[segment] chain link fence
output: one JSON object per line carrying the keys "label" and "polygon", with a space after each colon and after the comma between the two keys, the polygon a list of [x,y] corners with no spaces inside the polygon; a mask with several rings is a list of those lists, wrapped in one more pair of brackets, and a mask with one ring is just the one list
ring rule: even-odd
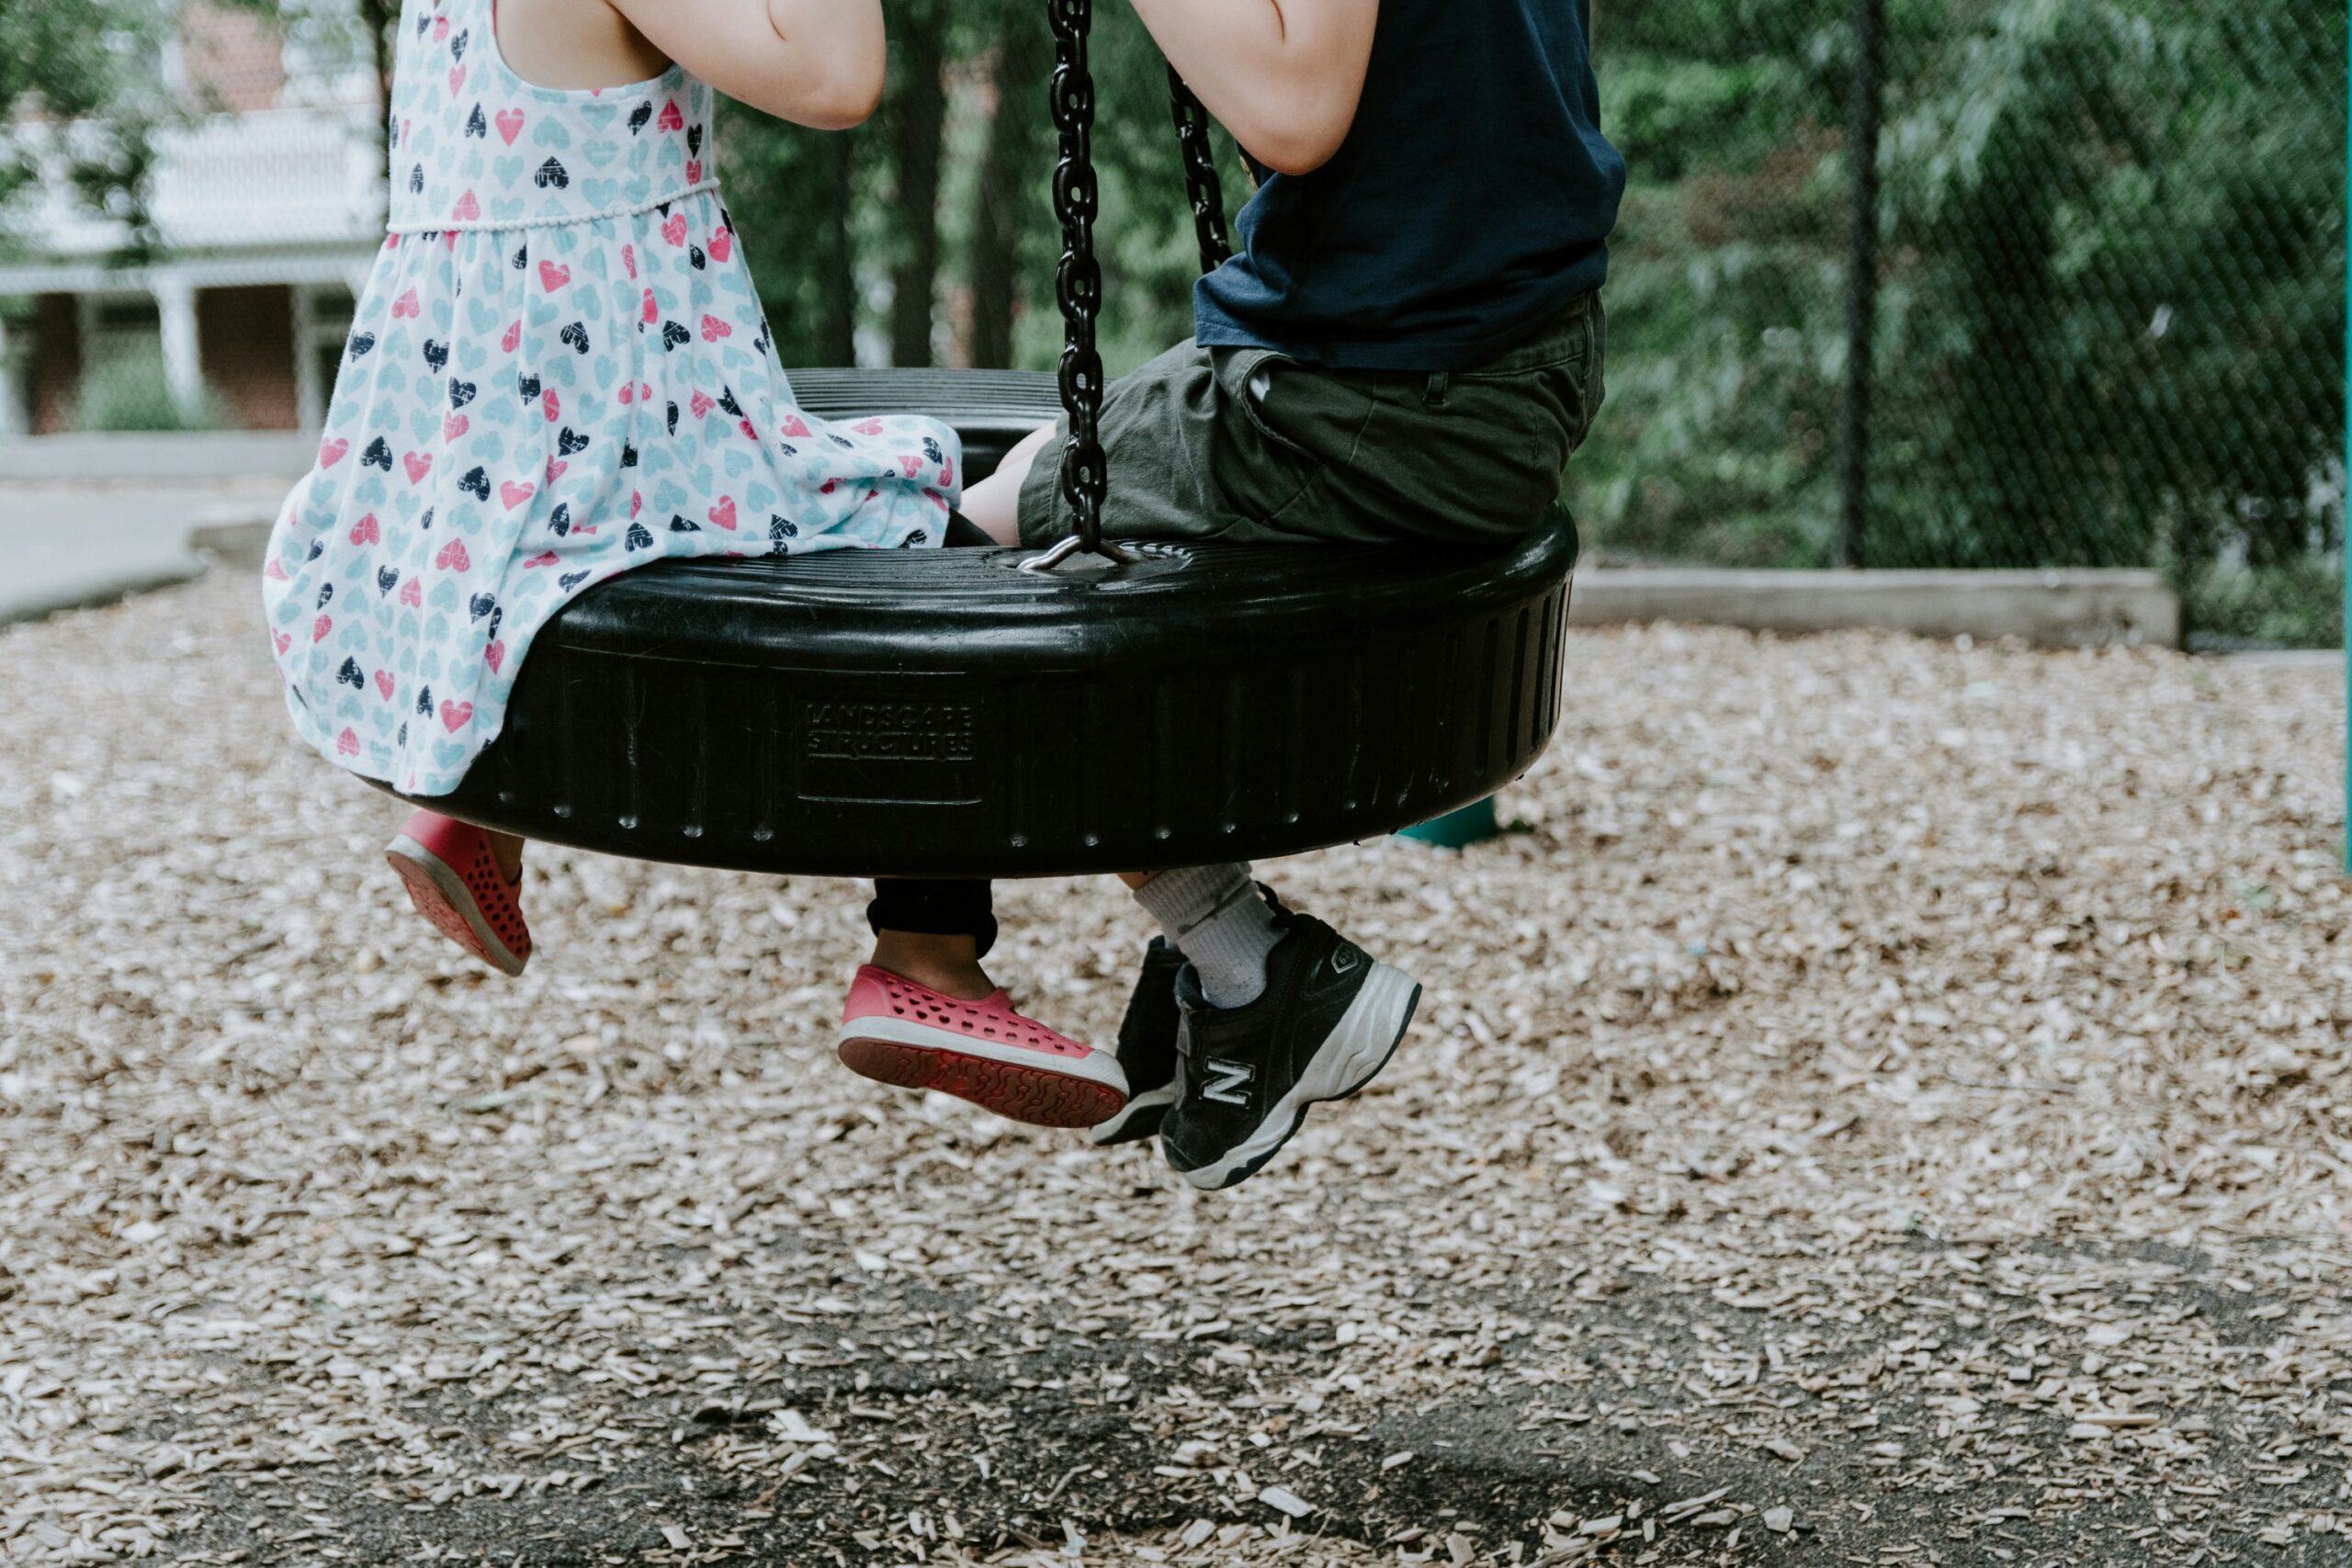
{"label": "chain link fence", "polygon": [[[2301,0],[1592,0],[1607,124],[1634,174],[1609,291],[1611,401],[1568,488],[1598,558],[1769,567],[2158,567],[2183,587],[2201,641],[2328,645],[2343,636],[2346,9]],[[18,231],[67,239],[66,254],[13,257],[55,276],[11,307],[23,419],[71,419],[74,367],[26,362],[71,353],[91,373],[129,343],[150,363],[186,336],[176,371],[225,391],[227,418],[293,420],[315,411],[347,297],[379,220],[381,152],[361,0],[232,6],[187,0],[141,73],[181,100],[150,191],[159,251],[94,289],[111,230],[58,209]],[[727,178],[737,202],[763,214],[752,251],[783,343],[800,359],[925,356],[1048,367],[1054,350],[1046,7],[1033,0],[908,1],[892,12],[899,55],[883,116],[854,136],[820,138],[740,115],[728,127]],[[1107,359],[1129,365],[1183,330],[1192,242],[1168,135],[1157,53],[1122,6],[1101,22]]]}
{"label": "chain link fence", "polygon": [[1596,0],[1597,47],[1610,129],[1634,171],[1611,288],[1611,403],[1571,481],[1579,517],[1602,557],[1776,566],[2162,568],[2185,590],[2200,641],[2327,645],[2342,639],[2346,13],[2303,0]]}

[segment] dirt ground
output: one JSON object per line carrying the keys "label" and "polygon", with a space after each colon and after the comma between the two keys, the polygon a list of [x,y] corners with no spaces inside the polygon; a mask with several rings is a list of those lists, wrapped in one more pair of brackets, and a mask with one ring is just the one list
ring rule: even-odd
{"label": "dirt ground", "polygon": [[[1316,1118],[1272,1169],[1228,1195],[1194,1194],[1141,1148],[1104,1154],[937,1099],[891,1098],[830,1059],[830,1023],[862,936],[859,890],[540,853],[528,894],[540,953],[514,983],[472,969],[402,906],[378,853],[397,808],[293,748],[241,576],[0,634],[0,1562],[331,1563],[1385,1563],[2352,1564],[2352,903],[2342,878],[2341,677],[2138,653],[2060,655],[1860,635],[1796,641],[1665,628],[1575,636],[1566,723],[1550,757],[1503,802],[1519,830],[1465,855],[1384,841],[1273,867],[1284,891],[1428,983],[1422,1021],[1371,1094]],[[1113,1031],[1147,927],[1114,887],[1056,882],[1007,888],[1000,974],[1046,1019],[1100,1036]]]}

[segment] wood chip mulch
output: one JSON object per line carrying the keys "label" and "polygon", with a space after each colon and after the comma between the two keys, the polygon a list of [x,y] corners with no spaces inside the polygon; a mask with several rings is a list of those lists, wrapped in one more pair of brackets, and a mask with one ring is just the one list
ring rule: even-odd
{"label": "wood chip mulch", "polygon": [[[1319,1113],[1272,1169],[1230,1195],[1193,1194],[1140,1148],[1105,1154],[938,1099],[894,1098],[830,1059],[831,1023],[863,937],[860,890],[537,852],[527,897],[540,953],[518,982],[479,972],[407,911],[379,854],[400,809],[293,748],[245,579],[220,573],[188,587],[0,634],[0,1562],[369,1563],[1974,1564],[2352,1564],[2352,901],[2341,873],[2343,682],[2330,671],[1846,636],[1792,641],[1670,627],[1576,635],[1560,740],[1502,805],[1517,831],[1463,855],[1384,841],[1272,867],[1284,892],[1428,983],[1421,1021],[1371,1093]],[[998,973],[1048,1021],[1108,1036],[1148,928],[1114,886],[1058,882],[1006,887]]]}

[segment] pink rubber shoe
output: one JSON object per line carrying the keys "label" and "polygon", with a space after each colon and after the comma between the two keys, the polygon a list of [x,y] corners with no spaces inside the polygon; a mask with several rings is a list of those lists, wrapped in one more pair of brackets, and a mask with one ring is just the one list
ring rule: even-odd
{"label": "pink rubber shoe", "polygon": [[511,976],[521,974],[532,952],[532,941],[518,903],[519,884],[505,881],[484,829],[427,810],[415,811],[386,849],[387,861],[402,878],[415,909],[446,935],[483,962]]}
{"label": "pink rubber shoe", "polygon": [[976,1003],[956,999],[872,964],[859,967],[844,1010],[837,1055],[851,1070],[879,1082],[952,1094],[1011,1120],[1046,1127],[1089,1128],[1119,1112],[1128,1097],[1125,1077],[1114,1055],[1074,1042],[1015,1012],[1002,989]]}

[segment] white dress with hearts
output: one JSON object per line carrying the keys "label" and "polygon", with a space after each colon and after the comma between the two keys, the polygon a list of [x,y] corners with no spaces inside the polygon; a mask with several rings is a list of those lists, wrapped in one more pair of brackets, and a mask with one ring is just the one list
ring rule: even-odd
{"label": "white dress with hearts", "polygon": [[797,411],[712,170],[711,89],[675,69],[649,83],[595,92],[543,89],[505,67],[492,33],[492,0],[407,0],[397,54],[390,232],[356,310],[316,465],[289,496],[274,531],[263,587],[272,638],[297,729],[328,759],[417,796],[449,793],[500,729],[510,691],[535,633],[575,594],[631,567],[669,558],[937,545],[958,493],[958,444],[946,425],[913,416],[827,424]]}

